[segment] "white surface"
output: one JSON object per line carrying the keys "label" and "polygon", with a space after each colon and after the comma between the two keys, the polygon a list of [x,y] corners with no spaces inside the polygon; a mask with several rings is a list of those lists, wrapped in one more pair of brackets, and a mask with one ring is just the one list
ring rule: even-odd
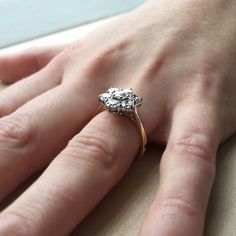
{"label": "white surface", "polygon": [[23,50],[28,48],[40,46],[46,46],[60,44],[70,43],[75,41],[83,37],[91,31],[98,27],[102,26],[103,24],[112,19],[116,17],[111,17],[113,18],[108,18],[108,19],[85,25],[74,28],[60,32],[58,33],[43,37],[23,43],[13,46],[1,49],[0,50],[0,55],[9,54],[7,53],[12,53]]}
{"label": "white surface", "polygon": [[124,1],[110,0],[46,0],[2,0],[0,3],[0,33],[0,48],[26,41],[63,30],[68,29],[91,22],[109,17],[125,12],[129,11],[142,4],[146,0],[126,0]]}

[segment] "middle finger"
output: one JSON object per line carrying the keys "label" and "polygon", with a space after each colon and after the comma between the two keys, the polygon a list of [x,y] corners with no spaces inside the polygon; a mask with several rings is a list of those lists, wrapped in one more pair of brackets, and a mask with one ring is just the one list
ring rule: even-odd
{"label": "middle finger", "polygon": [[73,135],[81,129],[83,125],[89,118],[94,110],[93,106],[96,106],[96,99],[90,99],[89,92],[94,93],[93,88],[86,92],[87,97],[83,94],[86,89],[85,85],[82,86],[78,85],[76,89],[72,86],[68,86],[61,85],[45,93],[29,102],[10,115],[0,119],[0,199],[2,199],[18,185],[29,176],[49,163],[56,153],[62,149]]}
{"label": "middle finger", "polygon": [[0,235],[15,235],[16,231],[22,235],[30,235],[35,236],[39,235],[52,236],[68,235],[71,230],[83,219],[125,173],[132,162],[138,149],[139,141],[136,128],[126,117],[119,117],[106,112],[102,112],[93,119],[69,144],[65,150],[61,152],[35,184],[8,208],[4,211],[0,217]]}

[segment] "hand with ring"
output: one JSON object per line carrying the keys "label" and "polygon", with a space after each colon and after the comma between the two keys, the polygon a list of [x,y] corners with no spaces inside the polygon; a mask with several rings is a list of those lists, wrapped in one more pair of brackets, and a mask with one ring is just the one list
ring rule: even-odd
{"label": "hand with ring", "polygon": [[92,210],[107,193],[115,186],[138,156],[143,152],[146,143],[167,144],[161,162],[161,179],[159,189],[140,229],[140,236],[199,236],[203,233],[205,213],[215,174],[215,159],[217,150],[220,144],[235,132],[236,126],[236,2],[232,0],[182,1],[151,0],[131,12],[117,18],[91,33],[79,41],[69,45],[28,50],[17,54],[0,57],[0,79],[4,82],[16,82],[0,92],[0,199],[2,200],[24,181],[38,171],[46,168],[43,173],[28,189],[0,214],[0,235],[28,236],[51,236],[68,235]]}

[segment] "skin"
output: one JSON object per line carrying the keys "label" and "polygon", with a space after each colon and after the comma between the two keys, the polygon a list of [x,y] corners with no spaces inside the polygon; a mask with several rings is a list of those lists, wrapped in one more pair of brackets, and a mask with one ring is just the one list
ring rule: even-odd
{"label": "skin", "polygon": [[0,200],[4,198],[27,178],[40,169],[49,166],[36,182],[0,214],[0,235],[60,236],[69,234],[73,229],[94,207],[128,170],[134,159],[139,148],[139,139],[136,127],[125,117],[121,117],[105,112],[95,114],[99,106],[97,99],[98,95],[111,87],[130,87],[143,98],[144,103],[138,110],[148,137],[148,141],[157,144],[167,144],[161,162],[161,178],[158,193],[152,204],[140,229],[140,236],[201,236],[203,231],[205,213],[215,174],[215,158],[218,146],[236,131],[236,96],[235,92],[236,82],[236,2],[232,0],[192,1],[194,0],[172,1],[159,0],[149,2],[133,11],[114,20],[74,44],[50,48],[35,49],[13,55],[0,57],[0,77],[3,82],[17,82],[0,92]]}

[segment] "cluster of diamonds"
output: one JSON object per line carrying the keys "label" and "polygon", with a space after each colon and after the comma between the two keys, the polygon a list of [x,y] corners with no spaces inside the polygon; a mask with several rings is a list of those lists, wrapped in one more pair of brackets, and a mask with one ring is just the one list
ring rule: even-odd
{"label": "cluster of diamonds", "polygon": [[135,107],[140,106],[142,103],[142,98],[138,96],[134,93],[132,89],[110,88],[104,93],[100,95],[99,96],[99,101],[103,104],[104,108],[108,110],[113,113],[115,113],[121,115],[127,113],[133,112],[135,108]]}

